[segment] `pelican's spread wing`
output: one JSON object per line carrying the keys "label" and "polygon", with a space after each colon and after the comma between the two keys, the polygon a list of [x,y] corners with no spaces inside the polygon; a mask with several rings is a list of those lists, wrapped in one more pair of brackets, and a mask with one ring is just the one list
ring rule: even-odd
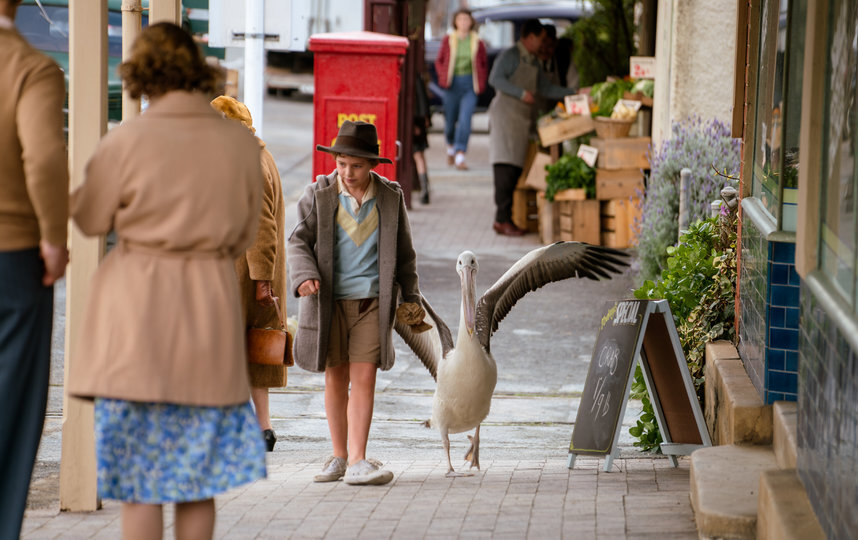
{"label": "pelican's spread wing", "polygon": [[441,360],[454,346],[450,330],[440,317],[436,314],[424,297],[422,303],[426,313],[425,321],[432,325],[431,329],[421,333],[414,333],[410,326],[395,320],[394,329],[417,356],[435,379],[436,377],[437,367]]}
{"label": "pelican's spread wing", "polygon": [[500,321],[504,318],[517,301],[526,294],[552,282],[574,277],[581,277],[597,280],[601,278],[611,278],[611,273],[619,274],[629,265],[627,254],[614,249],[577,242],[558,242],[531,251],[513,265],[478,301],[476,309],[476,331],[483,346],[488,352],[490,336],[497,330]]}

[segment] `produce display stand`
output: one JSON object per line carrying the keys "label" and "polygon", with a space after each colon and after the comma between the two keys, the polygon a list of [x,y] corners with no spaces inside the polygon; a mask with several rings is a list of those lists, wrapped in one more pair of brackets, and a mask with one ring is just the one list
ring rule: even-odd
{"label": "produce display stand", "polygon": [[588,133],[595,130],[595,123],[591,116],[576,115],[563,119],[552,119],[548,117],[542,117],[538,123],[537,129],[542,146],[548,148],[552,146]]}
{"label": "produce display stand", "polygon": [[623,96],[624,99],[640,101],[644,107],[653,107],[653,98],[647,96],[641,92],[634,92],[636,93],[629,92],[625,92]]}
{"label": "produce display stand", "polygon": [[[543,149],[540,153],[534,144],[513,197],[513,221],[516,226],[529,232],[538,231],[541,242],[546,244],[561,240],[572,240],[618,248],[627,248],[636,244],[640,215],[640,201],[645,189],[645,171],[649,169],[650,136],[628,136],[630,128],[635,130],[631,134],[648,133],[648,122],[642,122],[642,115],[649,115],[653,99],[640,93],[625,92],[622,98],[642,103],[618,102],[612,120],[606,117],[595,119],[587,114],[568,116],[561,112],[541,117],[536,126]],[[546,199],[546,166],[556,162],[562,155],[563,142],[596,131],[589,144],[598,151],[595,166],[596,175],[595,198],[587,199],[585,189],[564,190],[555,194],[553,202]],[[637,112],[637,122],[627,117],[628,107]],[[578,110],[567,102],[567,110],[574,112]]]}

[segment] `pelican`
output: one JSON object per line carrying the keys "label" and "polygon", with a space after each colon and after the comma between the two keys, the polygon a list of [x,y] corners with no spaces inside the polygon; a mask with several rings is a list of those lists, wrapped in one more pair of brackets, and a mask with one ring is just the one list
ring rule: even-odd
{"label": "pelican", "polygon": [[454,346],[450,329],[424,299],[426,318],[433,329],[417,334],[409,326],[396,321],[395,329],[436,380],[432,416],[429,424],[439,430],[448,464],[447,476],[463,476],[454,470],[450,457],[449,435],[474,429],[474,434],[468,436],[471,445],[464,459],[479,470],[479,438],[480,424],[488,415],[497,378],[497,367],[490,349],[490,339],[501,321],[520,298],[548,283],[574,277],[581,277],[595,280],[612,277],[610,273],[619,273],[628,265],[627,254],[613,249],[577,242],[559,242],[530,251],[505,273],[477,300],[476,291],[477,257],[470,251],[463,252],[457,259],[456,268],[461,281],[461,307],[457,338]]}

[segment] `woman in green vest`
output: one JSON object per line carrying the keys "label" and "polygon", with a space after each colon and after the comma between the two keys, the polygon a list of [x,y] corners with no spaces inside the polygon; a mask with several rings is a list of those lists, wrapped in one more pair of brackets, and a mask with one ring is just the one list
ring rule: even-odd
{"label": "woman in green vest", "polygon": [[439,85],[446,90],[443,97],[445,120],[445,136],[447,147],[448,163],[463,171],[467,169],[465,155],[471,130],[471,120],[477,101],[477,95],[485,91],[488,74],[488,68],[486,48],[475,30],[475,22],[470,11],[466,9],[460,9],[453,16],[453,31],[441,43],[441,47],[435,64]]}

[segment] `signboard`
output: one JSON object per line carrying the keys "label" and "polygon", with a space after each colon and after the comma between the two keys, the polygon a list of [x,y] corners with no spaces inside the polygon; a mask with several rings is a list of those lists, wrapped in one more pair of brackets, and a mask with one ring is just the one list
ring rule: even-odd
{"label": "signboard", "polygon": [[564,106],[568,115],[580,115],[591,116],[591,112],[589,106],[589,99],[587,95],[579,94],[574,95],[567,95],[564,99]]}
{"label": "signboard", "polygon": [[642,102],[640,100],[624,99],[620,99],[615,106],[615,110],[616,110],[617,105],[621,104],[628,109],[630,109],[636,112],[640,110],[642,106]]}
{"label": "signboard", "polygon": [[577,153],[577,157],[581,158],[586,164],[592,168],[595,168],[599,152],[597,148],[588,145],[582,144],[578,147]]}
{"label": "signboard", "polygon": [[606,456],[604,471],[610,471],[612,462],[618,451],[617,444],[637,362],[640,361],[646,384],[663,439],[662,452],[669,455],[673,465],[677,466],[676,455],[685,455],[697,448],[712,445],[666,300],[627,300],[616,303],[602,320],[578,410],[569,451],[568,467],[573,468],[575,457],[580,454]]}
{"label": "signboard", "polygon": [[[304,51],[309,35],[311,8],[309,0],[264,0],[264,48],[270,50],[279,50]],[[209,47],[243,47],[246,24],[246,0],[209,0]]]}
{"label": "signboard", "polygon": [[634,79],[655,79],[656,71],[656,66],[655,57],[632,56],[630,59],[630,76]]}

